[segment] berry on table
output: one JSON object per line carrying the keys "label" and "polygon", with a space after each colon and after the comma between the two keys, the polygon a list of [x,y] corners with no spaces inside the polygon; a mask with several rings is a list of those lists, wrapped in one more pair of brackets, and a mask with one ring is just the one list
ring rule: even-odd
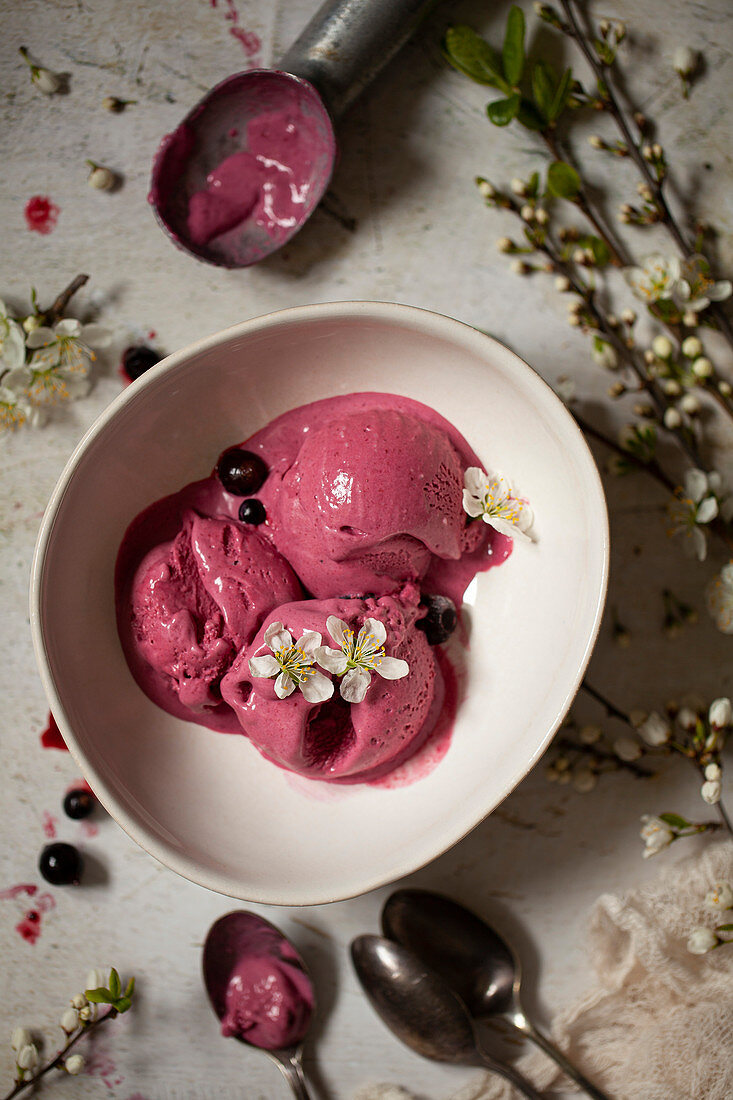
{"label": "berry on table", "polygon": [[93,794],[89,790],[82,788],[69,791],[66,795],[63,802],[63,808],[67,816],[75,820],[79,820],[88,817],[94,810],[96,801]]}
{"label": "berry on table", "polygon": [[264,506],[260,500],[253,498],[242,501],[239,510],[239,520],[243,523],[253,525],[258,525],[263,523],[266,518],[266,511]]}
{"label": "berry on table", "polygon": [[80,881],[83,869],[83,862],[80,852],[73,845],[63,842],[55,842],[44,847],[39,858],[39,872],[45,880],[53,885],[77,885]]}
{"label": "berry on table", "polygon": [[262,459],[257,455],[239,448],[230,448],[221,454],[216,467],[216,474],[225,490],[235,495],[244,496],[258,491],[267,476],[268,468]]}
{"label": "berry on table", "polygon": [[152,348],[146,345],[133,345],[124,350],[122,357],[122,371],[132,382],[161,360],[161,355]]}

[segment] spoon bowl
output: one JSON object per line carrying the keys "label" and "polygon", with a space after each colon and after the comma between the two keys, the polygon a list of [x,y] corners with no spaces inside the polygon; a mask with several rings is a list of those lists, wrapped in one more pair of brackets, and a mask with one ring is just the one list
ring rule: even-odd
{"label": "spoon bowl", "polygon": [[567,1059],[527,1017],[520,1002],[521,970],[519,959],[498,933],[474,913],[451,899],[437,893],[416,889],[405,889],[394,892],[387,900],[382,911],[382,924],[385,936],[412,952],[435,972],[460,997],[472,1017],[501,1019],[543,1049],[570,1078],[595,1100],[608,1100],[607,1096],[574,1067]]}
{"label": "spoon bowl", "polygon": [[[235,1038],[249,1047],[262,1050],[274,1060],[299,1100],[309,1100],[301,1063],[303,1044],[312,1019],[315,1001],[312,984],[303,960],[293,945],[277,927],[256,914],[246,911],[234,911],[220,918],[208,932],[203,949],[203,979],[213,1010],[222,1025],[222,1035]],[[258,985],[262,984],[263,974],[275,991],[271,1002],[263,1006],[258,1019]],[[247,973],[240,968],[248,961],[254,961],[256,968],[251,975],[258,984],[247,985]],[[285,1020],[285,1028],[274,1032],[268,1024],[273,1015],[276,1021]]]}
{"label": "spoon bowl", "polygon": [[512,1068],[491,1058],[479,1046],[472,1021],[464,1004],[443,979],[414,954],[401,945],[378,935],[361,935],[352,942],[351,953],[354,968],[372,1006],[385,1023],[403,1043],[422,1056],[442,1062],[486,1067],[504,1077],[531,1100],[541,1100],[540,1095]]}
{"label": "spoon bowl", "polygon": [[[160,224],[177,246],[209,263],[229,268],[248,267],[284,245],[303,225],[324,194],[332,174],[337,149],[332,122],[320,96],[307,80],[277,70],[253,70],[228,77],[208,92],[188,114],[176,130],[165,137],[154,160],[149,199]],[[300,142],[306,152],[298,158],[298,181],[293,180],[292,166],[265,166],[266,158],[260,158],[260,165],[271,170],[258,201],[247,213],[247,194],[236,194],[225,209],[218,212],[219,225],[197,225],[191,202],[195,195],[206,195],[222,205],[210,175],[232,156],[249,153],[255,122],[273,116],[298,129],[308,140]],[[273,208],[272,194],[274,186],[284,187],[288,200],[280,211]],[[213,229],[222,227],[222,231],[210,235]]]}

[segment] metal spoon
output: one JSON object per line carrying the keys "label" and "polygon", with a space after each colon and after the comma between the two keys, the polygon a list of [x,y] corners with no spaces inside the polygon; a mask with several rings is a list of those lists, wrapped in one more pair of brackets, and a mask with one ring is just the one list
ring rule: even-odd
{"label": "metal spoon", "polygon": [[302,1006],[303,1022],[297,1042],[275,1050],[250,1042],[243,1034],[231,1034],[246,1045],[265,1052],[275,1061],[291,1088],[296,1100],[311,1100],[304,1077],[301,1063],[303,1044],[312,1016],[314,1003],[313,987],[302,959],[292,944],[275,926],[252,912],[234,911],[220,918],[208,931],[203,952],[203,973],[204,983],[213,1009],[220,1022],[225,1019],[227,1012],[227,992],[233,971],[239,962],[254,950],[259,957],[269,956],[279,964],[285,964],[291,971],[297,982],[304,1001]]}
{"label": "metal spoon", "polygon": [[414,889],[403,889],[392,894],[385,904],[382,915],[382,926],[386,936],[412,951],[446,981],[463,1002],[473,1017],[499,1017],[538,1045],[578,1085],[595,1100],[609,1100],[608,1095],[590,1083],[527,1017],[520,1002],[521,968],[519,960],[502,938],[477,915],[449,898],[433,892]]}
{"label": "metal spoon", "polygon": [[493,1059],[480,1048],[471,1019],[464,1005],[444,981],[406,948],[387,939],[373,935],[361,935],[351,943],[352,960],[358,977],[374,1009],[396,1036],[409,1047],[426,1058],[449,1063],[483,1066],[504,1077],[530,1100],[542,1100],[541,1095],[512,1068]]}
{"label": "metal spoon", "polygon": [[[149,200],[163,229],[179,247],[206,262],[230,268],[250,266],[282,246],[298,231],[313,212],[326,191],[336,159],[336,146],[332,120],[339,117],[404,43],[437,0],[326,0],[275,70],[253,70],[228,77],[206,94],[162,143],[153,163]],[[285,111],[298,121],[298,129],[307,136],[309,162],[305,177],[300,181],[297,214],[270,232],[247,215],[240,222],[203,242],[194,240],[188,223],[191,196],[206,189],[208,175],[227,158],[248,150],[248,124],[267,112]]]}

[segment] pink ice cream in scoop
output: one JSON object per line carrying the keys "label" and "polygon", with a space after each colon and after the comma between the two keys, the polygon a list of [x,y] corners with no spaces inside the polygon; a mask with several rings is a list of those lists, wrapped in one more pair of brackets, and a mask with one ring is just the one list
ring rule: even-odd
{"label": "pink ice cream in scoop", "polygon": [[301,969],[291,961],[266,953],[258,954],[255,948],[240,958],[232,970],[225,996],[226,1008],[221,1027],[222,1035],[239,1037],[256,1046],[268,1050],[281,1050],[299,1044],[308,1030],[313,1008],[313,998],[310,983]]}
{"label": "pink ice cream in scoop", "polygon": [[[419,616],[419,590],[411,584],[393,596],[359,599],[308,600],[280,607],[268,617],[252,643],[242,651],[221,684],[222,696],[235,712],[248,736],[263,754],[286,769],[321,780],[353,781],[379,777],[411,754],[429,735],[443,706],[444,686],[438,663],[423,631],[414,626]],[[329,636],[328,621],[331,615],[348,626],[356,639],[367,619],[379,620],[386,628],[383,654],[407,663],[408,673],[395,679],[381,677],[378,664],[362,702],[349,703],[341,696],[339,677],[334,677],[332,698],[314,704],[297,688],[286,698],[278,698],[273,678],[253,675],[249,660],[269,651],[265,641],[266,629],[275,618],[283,623],[295,642],[308,631],[320,633],[326,646],[338,649],[338,643]]]}

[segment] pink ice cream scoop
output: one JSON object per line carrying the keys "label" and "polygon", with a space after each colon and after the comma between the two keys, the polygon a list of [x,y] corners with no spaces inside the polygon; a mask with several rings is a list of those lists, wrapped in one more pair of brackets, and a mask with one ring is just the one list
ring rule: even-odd
{"label": "pink ice cream scoop", "polygon": [[224,518],[209,518],[187,511],[177,537],[148,551],[137,569],[130,588],[130,613],[120,616],[125,649],[134,666],[138,681],[155,701],[176,715],[222,721],[229,727],[218,684],[238,653],[251,639],[269,610],[300,595],[300,585],[286,561],[253,529]]}
{"label": "pink ice cream scoop", "polygon": [[[268,515],[268,534],[291,563],[309,592],[320,598],[346,594],[385,594],[403,583],[422,581],[436,559],[457,564],[463,555],[481,548],[485,556],[489,537],[486,525],[469,523],[462,502],[464,470],[479,463],[456,434],[446,430],[447,422],[418,404],[396,399],[373,400],[373,395],[357,395],[305,407],[309,414],[307,422],[287,414],[290,431],[284,442],[279,420],[252,438],[246,446],[262,452],[273,468],[260,493]],[[447,591],[459,603],[461,592]]]}
{"label": "pink ice cream scoop", "polygon": [[[415,752],[431,733],[443,705],[444,687],[440,668],[422,630],[417,628],[419,593],[415,586],[406,586],[399,594],[373,599],[312,600],[284,605],[271,614],[249,647],[245,648],[221,683],[222,696],[235,712],[245,733],[265,756],[289,770],[317,779],[349,781],[377,778]],[[332,682],[332,695],[321,702],[312,702],[301,684],[283,698],[278,696],[274,665],[269,675],[257,675],[261,670],[258,658],[271,653],[265,639],[275,618],[282,623],[296,645],[301,637],[316,632],[333,656],[321,665]],[[333,653],[346,650],[338,622],[352,632],[350,654],[358,663],[360,645],[373,620],[384,625],[384,642],[380,642],[376,659],[367,657],[361,674],[368,686],[359,702],[349,702],[347,676],[329,672],[336,666]],[[391,659],[386,669],[380,668],[383,657]]]}

